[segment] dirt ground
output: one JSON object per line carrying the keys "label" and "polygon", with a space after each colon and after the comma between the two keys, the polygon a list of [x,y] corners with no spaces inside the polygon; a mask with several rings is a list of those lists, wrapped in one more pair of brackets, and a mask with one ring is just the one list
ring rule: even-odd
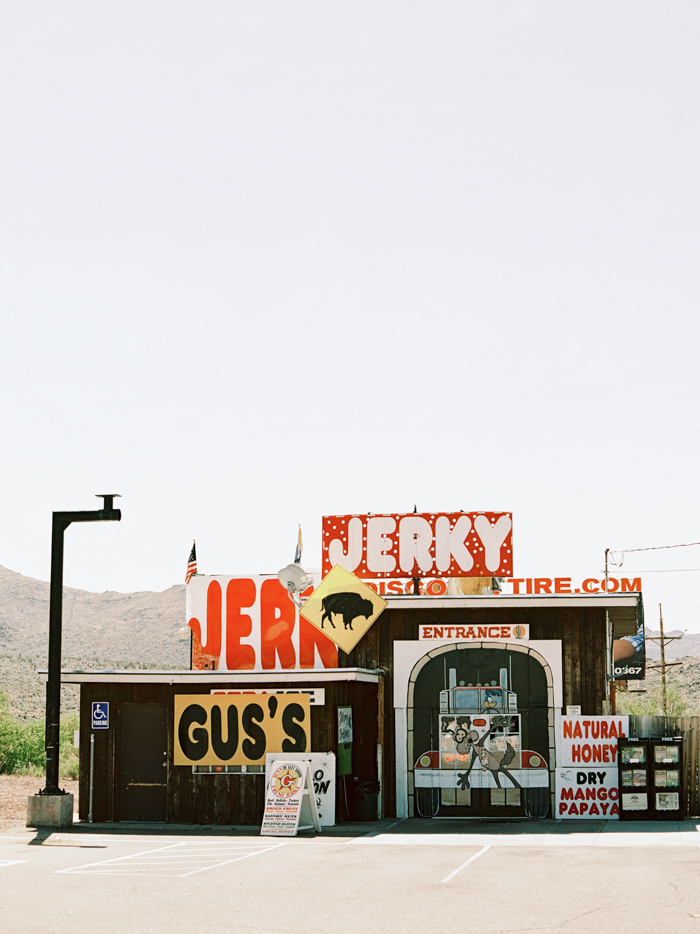
{"label": "dirt ground", "polygon": [[[26,826],[27,800],[30,795],[35,794],[43,787],[44,782],[42,777],[31,777],[8,775],[0,775],[0,828]],[[78,781],[60,781],[59,786],[66,791],[75,795],[74,807],[77,812],[78,806]]]}

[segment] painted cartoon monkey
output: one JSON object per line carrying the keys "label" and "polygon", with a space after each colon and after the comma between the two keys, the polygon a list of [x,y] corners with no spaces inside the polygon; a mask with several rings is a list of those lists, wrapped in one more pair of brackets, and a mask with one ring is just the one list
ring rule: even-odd
{"label": "painted cartoon monkey", "polygon": [[521,787],[515,778],[505,767],[511,763],[515,757],[515,750],[506,740],[506,749],[500,761],[490,750],[485,748],[485,741],[495,730],[507,728],[510,719],[505,716],[492,716],[490,729],[479,739],[477,730],[469,730],[466,736],[466,741],[462,744],[465,748],[463,750],[457,747],[460,752],[465,752],[470,748],[472,752],[472,757],[466,772],[459,776],[459,787],[464,789],[469,788],[469,775],[477,758],[481,761],[482,768],[491,772],[499,789],[503,787],[499,779],[499,773],[506,775],[515,787]]}

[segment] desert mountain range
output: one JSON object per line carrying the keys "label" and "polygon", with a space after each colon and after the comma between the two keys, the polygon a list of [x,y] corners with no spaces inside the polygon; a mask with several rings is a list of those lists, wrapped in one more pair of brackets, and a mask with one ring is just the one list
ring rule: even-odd
{"label": "desert mountain range", "polygon": [[[67,587],[63,591],[63,656],[90,659],[108,659],[165,668],[188,667],[188,644],[178,640],[177,633],[185,624],[185,585],[177,585],[161,592],[146,591],[126,594],[108,591],[99,594]],[[47,658],[49,617],[49,583],[24,576],[0,566],[0,655],[17,655]]]}
{"label": "desert mountain range", "polygon": [[[63,667],[70,669],[108,669],[138,667],[172,669],[189,668],[189,641],[178,640],[178,632],[185,624],[185,585],[175,585],[162,592],[119,593],[108,591],[99,594],[67,587],[63,590]],[[20,574],[0,566],[0,689],[9,695],[12,714],[24,719],[44,716],[45,690],[36,670],[47,666],[49,607],[49,584]],[[691,670],[672,669],[673,673],[696,685],[700,668],[700,634],[686,634],[683,639],[669,643],[666,649],[667,662],[691,655]],[[77,689],[66,685],[63,689],[62,709],[66,712],[77,709]],[[659,659],[659,646],[648,640],[647,651],[650,659]]]}

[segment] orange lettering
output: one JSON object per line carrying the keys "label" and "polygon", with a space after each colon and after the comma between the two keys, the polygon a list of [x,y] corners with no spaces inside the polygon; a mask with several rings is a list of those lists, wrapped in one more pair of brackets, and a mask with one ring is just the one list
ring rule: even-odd
{"label": "orange lettering", "polygon": [[632,580],[626,579],[621,579],[621,592],[641,592],[642,589],[641,584],[641,578],[636,578]]}
{"label": "orange lettering", "polygon": [[234,579],[229,581],[226,594],[226,661],[228,670],[252,670],[255,666],[255,649],[249,645],[242,645],[240,641],[241,637],[249,636],[252,631],[252,620],[249,615],[241,613],[241,609],[254,606],[256,598],[256,586],[254,581],[249,579]]}
{"label": "orange lettering", "polygon": [[537,594],[543,593],[546,594],[551,594],[552,583],[551,579],[542,579],[538,578],[534,580],[534,593]]}
{"label": "orange lettering", "polygon": [[554,593],[571,593],[571,578],[555,578],[554,583]]}
{"label": "orange lettering", "polygon": [[[582,589],[587,593],[598,593],[599,591],[598,581],[594,579],[585,579],[582,584]],[[588,585],[596,585],[593,587]]]}
{"label": "orange lettering", "polygon": [[275,669],[277,656],[281,669],[294,669],[296,662],[296,655],[292,640],[295,622],[295,606],[287,592],[276,578],[263,581],[261,588],[261,668],[266,669]]}
{"label": "orange lettering", "polygon": [[206,626],[206,644],[202,644],[201,639],[202,634],[200,621],[194,617],[189,621],[189,625],[200,644],[202,654],[210,655],[218,659],[221,652],[222,628],[222,596],[221,587],[217,580],[210,582],[207,591]]}
{"label": "orange lettering", "polygon": [[303,617],[299,615],[300,633],[300,669],[313,669],[315,665],[315,649],[317,649],[324,668],[338,668],[338,648],[336,644]]}

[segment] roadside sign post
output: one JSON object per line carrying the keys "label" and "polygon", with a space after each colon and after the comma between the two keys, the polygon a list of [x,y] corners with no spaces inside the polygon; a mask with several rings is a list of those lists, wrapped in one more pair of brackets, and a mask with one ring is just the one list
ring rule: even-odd
{"label": "roadside sign post", "polygon": [[92,730],[109,728],[109,702],[92,702]]}

